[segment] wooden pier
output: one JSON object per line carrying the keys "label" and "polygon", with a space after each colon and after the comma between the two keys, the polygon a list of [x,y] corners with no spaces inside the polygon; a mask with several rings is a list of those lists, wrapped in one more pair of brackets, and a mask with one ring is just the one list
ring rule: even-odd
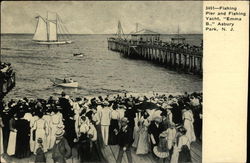
{"label": "wooden pier", "polygon": [[183,72],[192,74],[196,74],[202,76],[203,68],[202,63],[203,59],[202,50],[201,48],[186,48],[173,46],[168,43],[160,41],[156,42],[135,41],[122,39],[112,38],[108,38],[108,49],[114,51],[118,52],[127,57],[146,60],[158,63],[170,69],[175,70],[179,72]]}
{"label": "wooden pier", "polygon": [[[118,154],[119,150],[119,146],[117,145],[109,145],[101,148],[101,150],[103,154],[108,163],[116,163],[116,161]],[[201,143],[200,141],[196,141],[191,144],[191,153],[192,163],[201,163],[202,161],[202,152]],[[137,155],[134,148],[131,149],[132,155],[133,163],[159,163],[159,160],[157,160],[152,157],[152,153],[151,153],[144,155]],[[34,163],[35,161],[35,155],[32,155],[29,157],[21,159],[16,159],[18,158],[8,156],[7,154],[3,154],[3,157],[7,163]],[[67,160],[66,159],[66,163],[81,163],[79,159],[77,157],[77,151],[74,147],[72,150],[72,157]],[[52,152],[50,151],[45,154],[46,156],[46,163],[53,163],[52,156]],[[122,163],[128,163],[126,153],[124,153],[122,161]],[[89,162],[92,163],[97,163],[95,162]],[[164,162],[169,163],[169,161]]]}
{"label": "wooden pier", "polygon": [[[111,145],[109,146],[105,146],[102,150],[104,155],[108,162],[109,163],[115,163],[118,155],[119,150],[119,146],[115,145]],[[201,163],[202,161],[202,152],[201,143],[200,141],[196,141],[191,144],[191,154],[192,162],[195,163]],[[153,157],[151,153],[144,155],[138,155],[135,153],[135,149],[131,149],[132,153],[132,158],[134,163],[157,163],[160,161],[153,158]],[[122,163],[128,163],[126,153],[124,153]],[[169,163],[169,160],[165,162],[165,163]]]}

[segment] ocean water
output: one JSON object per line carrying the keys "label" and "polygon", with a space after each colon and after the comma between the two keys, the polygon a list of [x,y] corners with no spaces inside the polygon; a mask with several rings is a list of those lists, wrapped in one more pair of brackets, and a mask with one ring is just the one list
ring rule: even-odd
{"label": "ocean water", "polygon": [[[202,79],[196,76],[185,74],[180,74],[144,60],[134,60],[122,57],[119,53],[115,52],[109,51],[107,47],[107,39],[111,35],[73,35],[74,44],[61,45],[59,46],[54,45],[49,47],[45,45],[37,45],[32,42],[32,35],[17,35],[1,35],[1,55],[2,61],[11,63],[16,72],[16,87],[7,95],[6,99],[24,97],[43,98],[47,98],[51,95],[59,95],[63,90],[72,97],[81,96],[91,96],[120,93],[125,92],[152,92],[150,91],[171,93],[189,91],[187,92],[198,91],[202,91]],[[53,86],[51,79],[69,77],[79,82],[79,88],[63,88]],[[202,37],[202,35],[185,35],[187,42],[194,45],[200,45]],[[73,57],[73,53],[80,53],[84,53],[84,57]],[[168,40],[173,36],[169,35],[163,35],[162,40]]]}

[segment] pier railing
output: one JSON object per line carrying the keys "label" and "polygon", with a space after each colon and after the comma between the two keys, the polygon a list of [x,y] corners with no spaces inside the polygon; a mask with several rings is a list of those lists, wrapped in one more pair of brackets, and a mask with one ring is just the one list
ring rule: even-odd
{"label": "pier railing", "polygon": [[170,68],[173,68],[179,71],[182,70],[189,73],[199,74],[202,75],[202,64],[203,52],[203,48],[199,46],[195,46],[187,44],[179,44],[170,42],[156,41],[146,41],[130,40],[114,38],[108,38],[108,47],[110,50],[119,52],[129,57],[134,58],[144,59],[160,63],[165,65]]}

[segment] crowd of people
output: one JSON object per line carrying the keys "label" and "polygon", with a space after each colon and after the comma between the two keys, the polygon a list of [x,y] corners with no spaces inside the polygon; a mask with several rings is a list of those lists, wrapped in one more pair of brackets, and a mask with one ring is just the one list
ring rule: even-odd
{"label": "crowd of people", "polygon": [[73,148],[77,149],[78,157],[81,162],[108,162],[100,149],[108,145],[119,145],[119,152],[115,162],[120,163],[122,160],[125,151],[129,163],[133,162],[130,149],[134,149],[136,154],[144,155],[151,153],[156,160],[168,161],[172,163],[187,162],[191,162],[190,148],[191,143],[199,139],[201,142],[202,124],[202,93],[185,93],[181,95],[175,95],[155,94],[151,96],[135,96],[126,94],[111,96],[103,96],[88,98],[71,98],[62,91],[61,97],[57,98],[52,96],[47,99],[32,99],[24,98],[16,100],[13,99],[2,104],[0,112],[0,137],[2,142],[0,152],[19,158],[29,157],[33,153],[35,156],[35,162],[46,162],[45,153],[51,151],[54,162],[65,163],[66,159],[71,157]]}
{"label": "crowd of people", "polygon": [[[165,47],[166,49],[178,51],[178,50],[181,51],[186,51],[194,53],[201,55],[202,55],[203,47],[203,40],[199,46],[190,44],[183,41],[178,42],[174,41],[164,42],[162,40],[146,41],[140,41],[134,40],[136,41],[130,40],[129,41],[130,43],[139,44],[155,45],[159,45]],[[126,40],[121,40],[127,42],[128,40],[124,39]]]}

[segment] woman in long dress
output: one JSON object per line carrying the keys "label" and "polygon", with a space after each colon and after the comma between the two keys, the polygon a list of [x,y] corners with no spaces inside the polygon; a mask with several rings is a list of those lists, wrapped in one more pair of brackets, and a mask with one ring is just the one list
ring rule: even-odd
{"label": "woman in long dress", "polygon": [[44,113],[40,112],[39,111],[38,116],[39,119],[35,121],[33,128],[33,131],[35,131],[35,141],[36,139],[35,144],[34,153],[36,153],[36,151],[39,146],[38,139],[41,138],[43,142],[44,148],[44,152],[47,152],[48,148],[47,142],[48,130],[49,130],[47,122],[43,119],[43,114]]}
{"label": "woman in long dress", "polygon": [[187,130],[186,135],[189,139],[190,143],[195,141],[196,140],[196,136],[195,136],[193,124],[194,120],[192,111],[191,111],[188,106],[187,108],[183,110],[183,114],[182,118],[183,116],[184,125],[183,125],[186,130]]}
{"label": "woman in long dress", "polygon": [[111,120],[109,128],[109,133],[108,144],[111,145],[117,145],[118,143],[118,138],[114,131],[117,130],[119,130],[119,126],[118,121],[120,118],[119,112],[117,110],[117,105],[113,105],[113,110],[111,112]]}
{"label": "woman in long dress", "polygon": [[148,128],[150,124],[150,121],[147,119],[149,116],[147,112],[145,112],[143,116],[141,118],[139,122],[140,125],[139,129],[138,142],[137,147],[136,154],[146,154],[148,153],[150,148],[149,147],[149,141]]}
{"label": "woman in long dress", "polygon": [[17,118],[18,118],[15,123],[15,127],[17,131],[16,142],[15,156],[18,158],[23,158],[27,157],[31,154],[30,149],[29,139],[30,129],[30,125],[28,121],[24,119],[24,112],[21,112],[17,114]]}
{"label": "woman in long dress", "polygon": [[1,112],[0,110],[0,156],[4,153],[3,146],[3,138],[2,129],[4,126],[3,121],[2,123],[2,119],[1,115],[2,117]]}
{"label": "woman in long dress", "polygon": [[81,117],[82,121],[80,125],[79,129],[78,148],[77,146],[78,150],[78,154],[80,159],[80,162],[90,161],[90,157],[91,153],[90,152],[91,143],[91,139],[88,134],[89,128],[90,130],[90,125],[87,117],[85,116],[83,116]]}
{"label": "woman in long dress", "polygon": [[49,149],[52,149],[55,143],[56,137],[56,132],[58,128],[58,126],[63,124],[62,118],[62,114],[59,112],[57,108],[53,109],[53,111],[51,117],[51,121],[49,125],[51,129],[50,138],[50,142]]}
{"label": "woman in long dress", "polygon": [[135,114],[137,115],[136,116],[134,120],[135,121],[135,125],[134,129],[133,136],[134,141],[132,145],[134,148],[137,148],[138,144],[139,136],[139,131],[141,126],[140,121],[141,117],[141,113],[139,112]]}
{"label": "woman in long dress", "polygon": [[[48,126],[47,133],[48,131],[47,136],[47,140],[46,147],[42,147],[44,148],[47,148],[48,150],[52,148],[50,148],[51,132],[51,126],[50,126],[52,118],[51,120],[51,111],[50,110],[46,110],[45,115],[44,114],[43,118],[46,122],[46,123]],[[44,143],[43,146],[45,145]]]}
{"label": "woman in long dress", "polygon": [[[188,137],[186,135],[187,130],[183,127],[182,127],[178,129],[180,130],[179,131],[177,135],[177,141],[175,145],[174,144],[173,152],[170,163],[178,163],[191,162],[190,146],[190,142]],[[186,148],[185,149],[189,151],[184,152],[183,150],[185,145]]]}
{"label": "woman in long dress", "polygon": [[34,111],[32,114],[31,120],[30,118],[30,148],[31,152],[34,152],[35,146],[35,133],[31,132],[33,131],[33,127],[35,122],[38,118],[38,117]]}

